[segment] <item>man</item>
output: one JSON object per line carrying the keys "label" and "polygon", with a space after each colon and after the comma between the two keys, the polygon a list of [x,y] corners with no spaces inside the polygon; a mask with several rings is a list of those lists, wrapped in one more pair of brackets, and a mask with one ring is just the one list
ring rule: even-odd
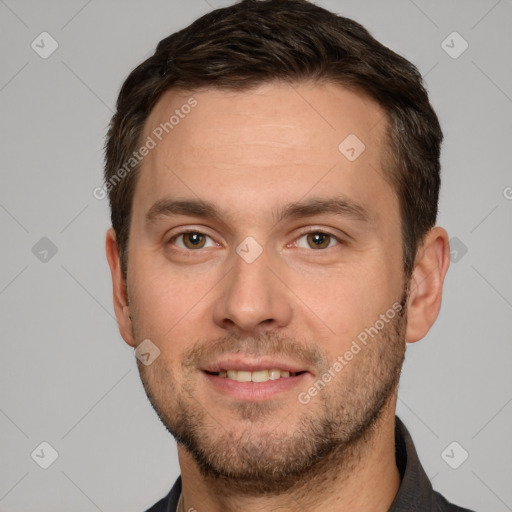
{"label": "man", "polygon": [[111,203],[113,228],[107,232],[106,249],[113,280],[115,310],[123,340],[136,349],[140,377],[156,413],[177,441],[181,476],[170,492],[151,511],[439,511],[462,511],[432,490],[407,429],[395,415],[398,386],[406,345],[424,338],[439,313],[444,278],[450,262],[447,231],[435,225],[440,181],[439,157],[442,132],[416,67],[373,39],[361,25],[302,0],[247,1],[214,11],[160,42],[154,55],[135,69],[123,85],[107,137],[105,181]]}

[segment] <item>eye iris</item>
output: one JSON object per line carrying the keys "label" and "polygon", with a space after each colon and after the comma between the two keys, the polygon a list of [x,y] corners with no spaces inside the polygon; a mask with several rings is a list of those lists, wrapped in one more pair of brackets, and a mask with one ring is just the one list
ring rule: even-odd
{"label": "eye iris", "polygon": [[323,233],[311,233],[307,235],[308,244],[315,249],[321,249],[329,246],[330,239],[330,235]]}
{"label": "eye iris", "polygon": [[205,242],[205,237],[201,233],[191,232],[192,233],[187,233],[183,235],[184,244],[189,248],[200,248],[204,246]]}

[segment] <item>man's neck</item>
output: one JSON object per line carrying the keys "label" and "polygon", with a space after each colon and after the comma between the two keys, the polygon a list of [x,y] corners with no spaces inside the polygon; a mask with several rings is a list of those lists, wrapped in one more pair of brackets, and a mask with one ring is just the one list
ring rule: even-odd
{"label": "man's neck", "polygon": [[400,477],[395,458],[395,425],[394,406],[385,411],[371,433],[352,445],[341,453],[332,453],[314,468],[315,472],[298,481],[286,492],[278,495],[248,496],[230,487],[229,481],[221,481],[203,476],[189,452],[180,444],[178,450],[181,473],[184,510],[194,509],[198,511],[219,512],[242,510],[246,512],[258,512],[277,509],[281,512],[296,512],[306,510],[313,512],[340,512],[354,510],[361,512],[387,512],[397,493],[400,485]]}

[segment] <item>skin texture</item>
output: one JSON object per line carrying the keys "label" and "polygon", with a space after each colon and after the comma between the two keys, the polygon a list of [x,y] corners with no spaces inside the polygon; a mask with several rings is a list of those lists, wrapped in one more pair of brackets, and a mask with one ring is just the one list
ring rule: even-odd
{"label": "skin texture", "polygon": [[[266,84],[249,91],[167,91],[155,107],[146,124],[144,138],[193,96],[198,105],[145,157],[134,197],[128,249],[128,282],[123,281],[114,230],[107,231],[106,249],[113,280],[115,310],[122,338],[133,348],[148,338],[160,349],[160,356],[149,366],[138,363],[145,390],[160,418],[177,440],[185,507],[211,511],[388,510],[400,484],[394,450],[394,419],[398,380],[407,344],[423,338],[439,314],[444,277],[449,265],[448,234],[437,226],[424,237],[410,281],[404,279],[398,197],[383,176],[385,117],[378,104],[363,95],[331,84]],[[213,387],[201,369],[229,354],[252,360],[271,355],[306,370],[299,384],[266,400],[235,399]],[[367,221],[323,211],[312,216],[278,220],[278,212],[290,202],[343,198],[363,206],[369,215]],[[402,307],[306,405],[298,400],[298,393],[307,391],[351,346],[361,332],[377,323],[395,304]],[[144,218],[155,202],[165,198],[209,201],[220,210],[220,218],[191,215],[156,216],[150,224]],[[351,133],[365,143],[364,153],[350,162],[337,147]],[[263,252],[249,264],[235,249],[250,235]],[[326,238],[307,234],[307,230],[332,235]],[[205,237],[176,236],[188,232],[202,233]]]}

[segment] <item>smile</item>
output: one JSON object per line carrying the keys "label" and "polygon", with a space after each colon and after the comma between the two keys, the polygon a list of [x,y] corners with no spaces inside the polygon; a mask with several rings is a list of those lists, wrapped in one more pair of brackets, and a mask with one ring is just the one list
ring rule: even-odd
{"label": "smile", "polygon": [[267,370],[262,370],[255,371],[235,370],[221,370],[218,372],[205,372],[211,375],[215,375],[219,377],[233,380],[239,382],[254,382],[259,383],[266,382],[270,380],[276,380],[284,378],[294,377],[305,372],[291,372],[286,370],[274,369]]}

